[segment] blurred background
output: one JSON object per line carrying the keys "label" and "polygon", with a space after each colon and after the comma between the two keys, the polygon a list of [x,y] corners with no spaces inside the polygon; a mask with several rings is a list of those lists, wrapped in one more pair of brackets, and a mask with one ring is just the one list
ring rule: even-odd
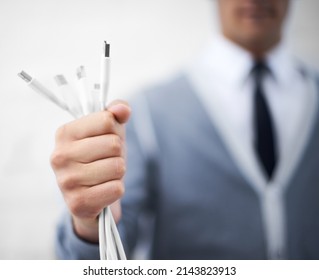
{"label": "blurred background", "polygon": [[[75,69],[80,65],[86,65],[89,82],[94,83],[99,81],[99,62],[103,40],[111,42],[112,69],[111,74],[110,99],[127,97],[145,87],[158,82],[177,72],[191,61],[205,44],[218,29],[216,6],[216,0],[163,0],[159,1],[141,0],[28,0],[1,0],[0,5],[0,192],[0,259],[55,259],[53,241],[56,222],[64,205],[57,186],[49,162],[50,155],[54,147],[54,135],[57,128],[64,123],[71,121],[72,117],[43,98],[27,87],[24,81],[17,77],[17,73],[24,70],[48,86],[51,90],[57,90],[52,76],[63,73],[71,83],[75,78]],[[287,38],[293,51],[304,61],[309,62],[314,68],[319,68],[319,39],[318,35],[319,19],[319,0],[292,0],[293,6],[289,20]]]}

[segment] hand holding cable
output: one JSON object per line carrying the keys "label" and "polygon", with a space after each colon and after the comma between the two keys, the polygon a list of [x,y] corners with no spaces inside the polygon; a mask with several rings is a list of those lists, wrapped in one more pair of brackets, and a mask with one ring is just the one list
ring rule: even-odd
{"label": "hand holding cable", "polygon": [[[130,107],[124,102],[117,101],[110,104],[107,110],[91,114],[78,119],[64,125],[57,130],[56,137],[56,143],[54,151],[51,157],[51,164],[56,176],[59,186],[73,218],[75,232],[82,238],[95,243],[99,240],[98,233],[98,216],[104,208],[110,205],[121,198],[124,192],[123,178],[125,171],[125,129],[124,125],[127,121],[130,115]],[[114,219],[119,220],[118,213]]]}
{"label": "hand holding cable", "polygon": [[[124,189],[122,179],[124,175],[125,165],[124,141],[123,124],[129,119],[130,109],[127,104],[119,102],[110,106],[106,114],[105,109],[109,84],[110,52],[110,45],[105,41],[103,47],[103,53],[101,59],[101,68],[99,100],[89,92],[87,83],[86,74],[84,66],[78,67],[76,72],[78,80],[80,94],[75,94],[64,76],[60,74],[54,77],[62,94],[63,100],[24,71],[17,74],[27,82],[28,86],[44,96],[76,118],[81,117],[102,109],[102,113],[70,123],[59,129],[56,138],[56,147],[51,159],[51,164],[55,172],[59,185],[73,217],[74,228],[78,235],[90,241],[99,241],[100,253],[100,258],[113,260],[126,259],[126,257],[116,224],[109,205],[120,198]],[[120,212],[120,205],[117,201],[117,212]],[[110,190],[104,190],[106,182]],[[98,222],[98,231],[97,228],[97,215],[99,215]],[[117,214],[116,221],[121,215]],[[94,120],[95,116],[98,125]]]}

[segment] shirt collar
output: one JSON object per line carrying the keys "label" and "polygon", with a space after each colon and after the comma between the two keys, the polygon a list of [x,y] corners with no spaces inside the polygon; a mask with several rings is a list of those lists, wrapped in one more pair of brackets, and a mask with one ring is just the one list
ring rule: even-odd
{"label": "shirt collar", "polygon": [[284,42],[282,43],[281,43],[272,50],[267,54],[266,59],[267,64],[274,76],[276,81],[280,84],[286,84],[290,83],[296,73],[297,69],[296,61],[295,60],[287,47],[285,42]]}
{"label": "shirt collar", "polygon": [[240,85],[246,79],[249,74],[251,70],[253,65],[253,61],[250,53],[246,51],[234,43],[227,39],[221,35],[218,35],[212,43],[213,45],[211,49],[212,55],[215,58],[209,62],[213,64],[212,67],[217,75],[221,78],[226,79],[226,82],[230,82],[236,85]]}
{"label": "shirt collar", "polygon": [[[254,59],[250,53],[236,44],[226,38],[223,35],[219,34],[210,40],[210,41],[205,50],[201,54],[196,66],[197,70],[210,73],[213,77],[221,80],[226,83],[231,83],[238,86],[242,85],[248,78],[254,63]],[[281,83],[289,83],[293,77],[296,69],[292,56],[288,50],[285,43],[281,42],[266,55],[265,61],[273,74],[275,80]]]}

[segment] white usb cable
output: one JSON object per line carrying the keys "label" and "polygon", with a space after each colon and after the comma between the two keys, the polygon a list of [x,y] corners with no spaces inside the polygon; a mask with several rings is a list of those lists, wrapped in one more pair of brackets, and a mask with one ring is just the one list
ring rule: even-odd
{"label": "white usb cable", "polygon": [[101,110],[105,109],[107,99],[109,83],[110,77],[109,78],[110,72],[110,46],[105,40],[104,42],[101,59],[100,70],[100,100]]}
{"label": "white usb cable", "polygon": [[54,78],[57,84],[58,85],[62,96],[69,109],[75,117],[76,118],[83,116],[83,111],[81,105],[77,96],[73,89],[67,81],[64,75],[59,74],[61,75],[56,75]]}
{"label": "white usb cable", "polygon": [[48,89],[37,80],[36,79],[31,77],[29,74],[24,71],[22,71],[17,75],[21,78],[28,83],[26,84],[35,91],[41,94],[48,99],[64,110],[68,111],[75,117],[71,111],[69,109],[66,103],[57,97],[57,95],[52,92],[52,91]]}
{"label": "white usb cable", "polygon": [[[97,96],[93,96],[88,90],[85,71],[83,66],[80,66],[77,70],[78,81],[81,83],[79,100],[73,96],[69,87],[66,78],[62,75],[55,76],[55,79],[62,92],[65,102],[59,99],[55,94],[45,87],[39,82],[24,71],[21,71],[18,76],[25,80],[32,89],[43,95],[61,108],[67,111],[76,118],[78,118],[89,113],[96,111],[94,104],[97,104]],[[110,205],[102,210],[98,218],[99,226],[99,240],[100,260],[126,260],[126,256],[119,234],[118,230],[111,211]],[[103,54],[101,60],[100,87],[100,92],[99,101],[100,107],[103,111],[106,105],[109,81],[110,57],[109,59],[110,45],[104,42],[103,49]]]}
{"label": "white usb cable", "polygon": [[80,103],[81,103],[84,114],[85,115],[86,115],[93,112],[93,107],[94,105],[93,98],[90,92],[89,91],[87,81],[87,77],[85,69],[86,68],[82,65],[77,68],[76,73],[78,80],[78,88],[80,95]]}
{"label": "white usb cable", "polygon": [[[99,234],[100,238],[107,238],[102,240],[102,243],[100,239],[100,259],[110,259],[114,260],[121,259],[126,259],[126,257],[120,237],[110,208],[108,205],[102,212],[99,217],[99,228],[100,232]],[[101,61],[100,86],[100,97],[101,109],[104,110],[106,105],[108,90],[109,83],[110,63],[110,46],[105,40],[103,47],[103,51]]]}

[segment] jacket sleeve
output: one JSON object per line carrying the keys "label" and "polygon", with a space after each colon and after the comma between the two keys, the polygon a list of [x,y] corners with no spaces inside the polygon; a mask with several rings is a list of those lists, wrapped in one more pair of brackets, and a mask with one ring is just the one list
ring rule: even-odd
{"label": "jacket sleeve", "polygon": [[98,244],[88,242],[78,237],[75,233],[73,227],[71,215],[65,210],[62,215],[58,224],[56,234],[55,247],[56,257],[59,259],[63,259],[67,260],[76,259],[80,260],[83,259],[99,259],[99,249]]}

